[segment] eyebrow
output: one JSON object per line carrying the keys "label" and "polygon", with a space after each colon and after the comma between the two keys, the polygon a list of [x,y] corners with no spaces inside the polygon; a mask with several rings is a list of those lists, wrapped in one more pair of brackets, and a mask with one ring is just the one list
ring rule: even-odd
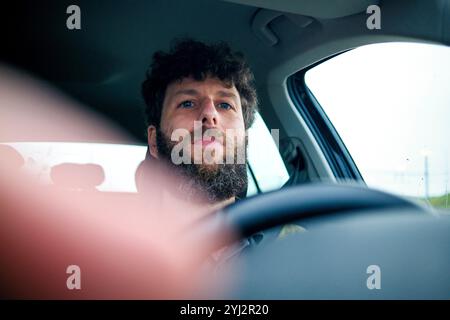
{"label": "eyebrow", "polygon": [[[199,91],[198,91],[195,89],[180,89],[174,93],[174,96],[181,95],[185,95],[196,96],[200,95]],[[220,96],[223,97],[227,97],[235,99],[237,101],[238,101],[238,97],[232,92],[220,90],[216,93]]]}
{"label": "eyebrow", "polygon": [[238,97],[233,93],[228,91],[224,91],[220,90],[222,91],[218,91],[218,95],[222,96],[223,97],[228,97],[233,98],[237,100],[238,100]]}

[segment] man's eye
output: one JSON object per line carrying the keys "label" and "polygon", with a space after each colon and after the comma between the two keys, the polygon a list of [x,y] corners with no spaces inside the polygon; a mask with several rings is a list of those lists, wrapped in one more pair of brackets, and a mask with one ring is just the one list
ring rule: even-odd
{"label": "man's eye", "polygon": [[194,103],[191,101],[183,101],[179,106],[179,107],[184,108],[190,108],[194,107]]}
{"label": "man's eye", "polygon": [[220,103],[219,106],[219,108],[227,110],[232,109],[232,106],[230,104],[226,103]]}

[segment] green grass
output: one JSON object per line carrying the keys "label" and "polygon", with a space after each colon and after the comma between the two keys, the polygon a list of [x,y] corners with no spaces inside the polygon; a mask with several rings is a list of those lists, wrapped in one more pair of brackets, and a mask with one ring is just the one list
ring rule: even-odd
{"label": "green grass", "polygon": [[433,197],[429,198],[429,200],[430,204],[434,207],[441,208],[445,208],[450,210],[450,194],[446,194],[438,197]]}
{"label": "green grass", "polygon": [[422,202],[428,205],[430,205],[436,208],[441,209],[448,210],[449,214],[450,212],[450,193],[441,196],[433,197],[429,197],[428,201],[424,198],[418,198],[410,197],[411,200],[416,201]]}

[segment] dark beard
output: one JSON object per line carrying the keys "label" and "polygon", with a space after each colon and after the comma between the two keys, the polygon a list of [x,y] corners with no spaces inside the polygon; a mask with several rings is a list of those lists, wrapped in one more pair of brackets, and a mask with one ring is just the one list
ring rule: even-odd
{"label": "dark beard", "polygon": [[[201,164],[188,164],[182,163],[178,165],[174,164],[171,159],[171,154],[172,148],[178,143],[172,141],[159,130],[157,130],[156,139],[158,151],[158,155],[168,163],[170,167],[174,168],[176,173],[180,175],[182,179],[178,185],[178,191],[182,197],[190,201],[200,202],[205,201],[212,204],[216,203],[238,196],[245,196],[247,189],[248,183],[246,163],[247,163],[247,157],[244,164],[237,164],[236,158],[233,164],[217,164],[213,165]],[[246,140],[245,147],[247,146],[247,138]],[[237,153],[235,149],[235,158]]]}

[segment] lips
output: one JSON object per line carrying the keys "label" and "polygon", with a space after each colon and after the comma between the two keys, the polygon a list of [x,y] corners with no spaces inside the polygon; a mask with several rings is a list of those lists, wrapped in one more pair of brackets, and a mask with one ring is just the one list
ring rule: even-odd
{"label": "lips", "polygon": [[196,141],[194,141],[194,144],[198,145],[200,144],[204,147],[209,145],[216,144],[223,145],[219,142],[221,141],[216,141],[215,137],[205,137],[202,139],[200,139]]}

